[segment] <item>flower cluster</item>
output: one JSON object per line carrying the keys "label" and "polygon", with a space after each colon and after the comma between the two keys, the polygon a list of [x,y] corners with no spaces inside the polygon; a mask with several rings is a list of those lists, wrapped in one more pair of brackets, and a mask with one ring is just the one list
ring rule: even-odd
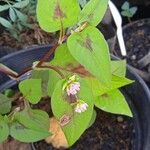
{"label": "flower cluster", "polygon": [[67,93],[68,96],[72,95],[76,95],[79,90],[80,92],[80,83],[79,83],[77,78],[74,74],[72,77],[70,77],[68,81],[64,84],[63,89],[65,89]]}
{"label": "flower cluster", "polygon": [[76,95],[79,90],[80,92],[80,83],[79,82],[75,82],[73,83],[72,83],[69,85],[68,86],[66,89],[67,93],[68,96],[72,95]]}
{"label": "flower cluster", "polygon": [[78,103],[77,103],[75,108],[75,112],[80,113],[81,113],[87,110],[88,104],[83,101],[79,100],[78,99]]}
{"label": "flower cluster", "polygon": [[68,81],[64,84],[63,89],[64,90],[65,90],[68,96],[71,96],[72,95],[76,97],[77,99],[75,103],[72,105],[75,106],[75,112],[80,113],[81,113],[87,110],[88,104],[81,100],[78,100],[77,95],[77,94],[80,90],[80,83],[75,75],[74,75],[70,77]]}

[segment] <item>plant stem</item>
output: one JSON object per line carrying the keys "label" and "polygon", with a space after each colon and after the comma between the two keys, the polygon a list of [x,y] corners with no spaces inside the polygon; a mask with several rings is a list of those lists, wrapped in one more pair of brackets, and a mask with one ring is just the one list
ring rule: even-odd
{"label": "plant stem", "polygon": [[[47,61],[57,48],[60,44],[59,42],[58,42],[53,45],[53,46],[44,56],[38,63],[36,66],[38,69],[38,67],[40,68],[44,68],[44,66],[42,66],[43,63]],[[27,68],[17,75],[9,74],[6,72],[2,72],[9,76],[15,79],[17,79],[26,73],[34,69],[31,67],[29,67]],[[64,30],[62,25],[62,27],[61,31],[62,29],[60,36],[61,34],[61,43],[62,43],[66,41],[70,35],[69,33],[69,35],[65,35],[65,31]],[[46,66],[46,67],[54,70],[63,78],[64,78],[64,76],[60,71],[60,70],[55,67],[50,66]],[[79,27],[77,32],[80,32],[81,31],[88,26],[88,23],[86,22],[84,23],[83,23],[81,27]],[[70,70],[70,72],[74,72],[72,71]]]}
{"label": "plant stem", "polygon": [[48,68],[53,70],[59,74],[62,79],[66,78],[65,77],[63,73],[57,68],[53,66],[47,65],[46,65],[42,64],[44,65],[37,67],[40,68]]}
{"label": "plant stem", "polygon": [[54,52],[59,45],[57,42],[55,45],[54,43],[54,45],[44,56],[37,65],[37,67],[40,67],[41,66],[43,62],[47,61],[47,60]]}
{"label": "plant stem", "polygon": [[128,18],[128,22],[131,23],[132,22],[130,17],[126,17]]}

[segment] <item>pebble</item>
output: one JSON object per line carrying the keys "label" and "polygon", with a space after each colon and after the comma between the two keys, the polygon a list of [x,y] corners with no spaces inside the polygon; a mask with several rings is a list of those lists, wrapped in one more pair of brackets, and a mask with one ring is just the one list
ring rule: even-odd
{"label": "pebble", "polygon": [[131,58],[132,60],[136,60],[136,55],[132,55]]}
{"label": "pebble", "polygon": [[117,119],[118,122],[123,122],[124,120],[122,116],[118,116]]}

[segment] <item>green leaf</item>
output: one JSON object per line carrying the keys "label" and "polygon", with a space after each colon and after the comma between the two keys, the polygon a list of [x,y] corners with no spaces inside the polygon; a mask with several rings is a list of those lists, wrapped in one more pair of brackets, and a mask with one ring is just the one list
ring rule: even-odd
{"label": "green leaf", "polygon": [[24,14],[16,9],[14,9],[18,17],[22,22],[26,22],[28,18],[27,15]]}
{"label": "green leaf", "polygon": [[9,112],[10,112],[12,104],[11,106],[11,102],[12,103],[11,99],[10,99],[4,95],[0,93],[0,114],[5,114]]}
{"label": "green leaf", "polygon": [[131,111],[128,105],[128,104],[125,99],[121,92],[118,90],[113,90],[105,94],[98,97],[95,101],[95,105],[99,108],[107,112],[113,113],[115,114],[119,114],[126,115],[131,117],[133,116]]}
{"label": "green leaf", "polygon": [[126,11],[122,11],[121,14],[123,16],[128,17],[132,17],[132,14],[128,11],[124,10]]}
{"label": "green leaf", "polygon": [[130,7],[129,2],[125,1],[121,8],[123,10],[129,10]]}
{"label": "green leaf", "polygon": [[71,106],[64,97],[65,97],[64,94],[63,89],[62,91],[63,85],[63,84],[65,81],[66,80],[62,80],[58,81],[56,85],[53,93],[51,99],[51,105],[54,116],[58,119],[60,119],[61,118],[63,114],[71,114],[72,112],[72,108]]}
{"label": "green leaf", "polygon": [[68,27],[72,26],[76,24],[78,19],[78,15],[80,12],[80,8],[78,3],[77,0],[44,0],[44,3],[43,0],[38,0],[37,9],[37,18],[39,22],[41,28],[46,31],[49,32],[54,32],[60,30],[62,27],[60,26],[63,26],[64,29]]}
{"label": "green leaf", "polygon": [[136,13],[138,8],[137,7],[133,7],[129,9],[130,13],[133,15]]}
{"label": "green leaf", "polygon": [[21,82],[20,81],[19,88],[20,91],[23,95],[30,103],[35,104],[39,102],[42,96],[41,81],[41,79],[29,79],[25,80]]}
{"label": "green leaf", "polygon": [[116,61],[111,61],[111,73],[114,75],[122,77],[125,77],[126,73],[126,61],[124,60],[118,60]]}
{"label": "green leaf", "polygon": [[4,11],[10,8],[11,7],[7,4],[5,5],[0,5],[0,12]]}
{"label": "green leaf", "polygon": [[96,96],[102,95],[112,90],[117,89],[124,86],[132,83],[133,81],[128,79],[124,77],[120,77],[115,75],[112,76],[112,81],[110,82],[110,86],[105,86],[95,78],[87,78],[87,82],[91,88],[93,95]]}
{"label": "green leaf", "polygon": [[102,19],[107,9],[108,4],[108,0],[90,0],[85,6],[81,12],[78,18],[79,22],[80,23],[87,22],[91,25],[93,26],[97,26]]}
{"label": "green leaf", "polygon": [[61,80],[60,76],[55,72],[56,71],[51,70],[49,72],[49,78],[50,80],[48,82],[48,88],[47,86],[48,95],[51,97],[55,88],[56,85],[59,80]]}
{"label": "green leaf", "polygon": [[90,122],[89,123],[88,129],[90,127],[91,127],[94,123],[96,119],[97,113],[94,109],[93,112]]}
{"label": "green leaf", "polygon": [[94,27],[90,26],[86,28],[86,29],[79,33],[73,33],[69,38],[67,42],[68,47],[70,52],[75,59],[82,65],[93,75],[99,79],[99,81],[100,81],[105,84],[109,84],[111,80],[111,76],[110,59],[109,53],[108,46],[103,36],[99,31],[99,30]]}
{"label": "green leaf", "polygon": [[16,14],[13,8],[10,8],[9,11],[9,15],[11,20],[14,22],[16,21]]}
{"label": "green leaf", "polygon": [[48,89],[49,75],[49,70],[45,69],[36,69],[36,68],[32,71],[31,76],[31,78],[34,79],[41,79],[41,87],[43,88],[41,88],[43,96],[47,96],[48,94]]}
{"label": "green leaf", "polygon": [[88,104],[88,107],[86,111],[82,113],[75,113],[74,108],[69,102],[69,100],[65,95],[63,90],[62,92],[63,83],[64,85],[64,80],[59,81],[57,84],[52,96],[51,104],[53,113],[56,118],[60,120],[63,116],[67,116],[71,118],[70,119],[66,125],[62,126],[62,128],[64,132],[68,142],[69,146],[73,145],[79,138],[81,135],[87,128],[91,119],[93,112],[93,96],[91,92],[90,93],[90,89],[84,80],[85,79],[80,79],[81,89],[79,93],[78,98],[84,101]]}
{"label": "green leaf", "polygon": [[4,95],[9,98],[13,97],[15,93],[15,91],[11,89],[7,89],[4,91]]}
{"label": "green leaf", "polygon": [[13,27],[11,23],[7,20],[4,18],[0,17],[0,24],[5,27],[9,29],[13,29]]}
{"label": "green leaf", "polygon": [[22,8],[26,7],[29,3],[29,0],[23,0],[25,1],[21,1],[19,2],[14,4],[13,7],[18,8]]}
{"label": "green leaf", "polygon": [[9,128],[6,122],[4,121],[2,116],[0,116],[0,143],[1,143],[6,140],[9,134]]}
{"label": "green leaf", "polygon": [[49,132],[39,131],[27,128],[21,124],[17,122],[15,122],[11,125],[10,130],[10,135],[17,140],[23,142],[28,142],[26,143],[32,142],[36,142],[46,138],[47,137],[51,135]]}
{"label": "green leaf", "polygon": [[56,49],[54,59],[49,63],[52,65],[61,67],[66,68],[74,68],[78,66],[79,64],[70,53],[69,51],[66,43],[65,43],[61,45]]}
{"label": "green leaf", "polygon": [[46,131],[45,132],[49,131],[49,117],[47,113],[41,110],[26,110],[26,109],[20,112],[17,112],[15,115],[15,119],[24,126],[30,129],[32,129],[38,131],[44,131],[42,132]]}

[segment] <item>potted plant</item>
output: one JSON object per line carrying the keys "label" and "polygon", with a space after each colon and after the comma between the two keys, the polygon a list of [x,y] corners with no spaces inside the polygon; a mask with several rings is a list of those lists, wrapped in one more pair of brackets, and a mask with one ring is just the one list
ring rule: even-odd
{"label": "potted plant", "polygon": [[[102,34],[95,27],[102,18],[107,8],[107,1],[99,1],[92,0],[86,4],[84,8],[81,11],[78,2],[73,0],[53,1],[45,1],[39,0],[37,7],[37,15],[40,26],[46,31],[51,32],[60,31],[60,35],[56,44],[52,45],[49,51],[47,46],[45,51],[42,47],[35,50],[32,49],[25,52],[21,52],[7,56],[1,60],[0,71],[4,74],[8,75],[12,80],[0,86],[0,90],[3,91],[17,84],[18,84],[18,90],[22,93],[21,100],[23,103],[23,107],[17,106],[14,108],[11,107],[11,100],[3,94],[1,94],[1,113],[0,122],[2,135],[0,138],[1,142],[7,139],[9,135],[18,140],[24,142],[35,142],[46,138],[56,147],[68,147],[73,145],[79,138],[84,131],[92,125],[96,117],[95,108],[96,107],[108,112],[125,115],[132,117],[132,113],[123,95],[118,88],[134,82],[124,77],[126,68],[125,61],[111,61],[107,44]],[[45,95],[51,97],[51,105],[52,112],[48,115],[45,111],[37,109],[33,109],[35,104],[39,103]],[[54,137],[59,133],[52,129],[59,127],[59,132],[63,138],[59,141],[66,141],[58,145],[57,139],[55,142]],[[73,27],[67,35],[65,29],[77,24],[77,26]],[[143,89],[146,99],[149,99],[145,85]],[[21,71],[23,67],[16,64],[16,62],[22,62],[21,64],[28,67]],[[10,67],[16,65],[17,65],[18,71],[22,72],[18,73]],[[140,78],[132,73],[131,75],[135,80]],[[142,147],[148,147],[146,138]],[[49,62],[48,60],[55,52],[53,60]],[[138,144],[132,147],[140,149],[141,145]],[[14,64],[12,64],[14,60],[14,56],[18,58]],[[39,61],[39,58],[48,50],[48,51]],[[23,57],[25,53],[28,53],[27,57]],[[100,9],[102,13],[96,13]],[[45,15],[44,11],[50,15]],[[7,68],[4,64],[8,64]],[[136,97],[134,93],[132,97]],[[49,120],[49,117],[54,117]],[[9,62],[11,58],[13,61]],[[25,80],[23,80],[25,74]],[[132,111],[135,112],[133,108]]]}

